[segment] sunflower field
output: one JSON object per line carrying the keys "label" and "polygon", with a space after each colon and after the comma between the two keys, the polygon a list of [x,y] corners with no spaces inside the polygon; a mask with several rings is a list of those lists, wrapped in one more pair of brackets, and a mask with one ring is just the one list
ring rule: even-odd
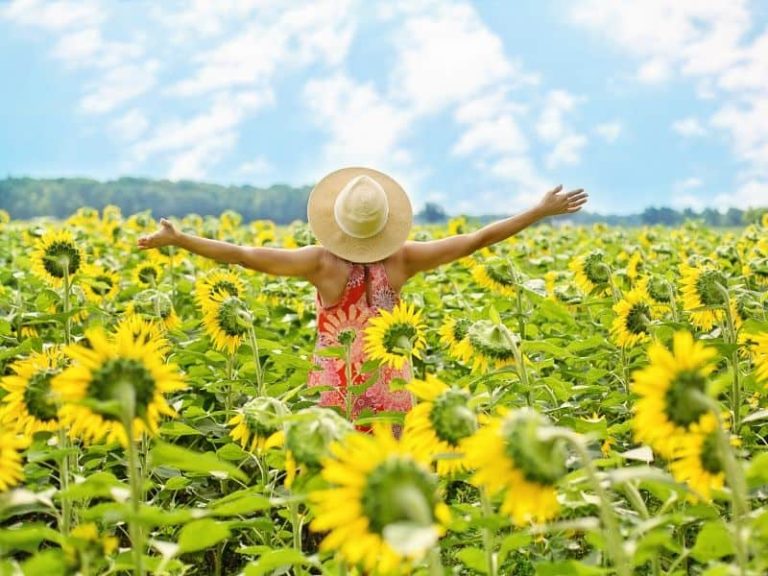
{"label": "sunflower field", "polygon": [[[550,221],[460,261],[410,279],[399,306],[373,321],[363,336],[369,360],[356,368],[366,377],[346,391],[349,399],[366,393],[382,367],[412,365],[413,378],[391,384],[410,393],[416,404],[409,413],[364,412],[352,423],[344,411],[319,406],[322,387],[308,387],[316,336],[315,293],[310,283],[222,266],[178,249],[137,250],[137,238],[158,228],[148,212],[124,217],[117,208],[83,209],[65,221],[15,221],[0,211],[0,575],[150,574],[187,575],[597,575],[765,575],[768,569],[768,217],[738,230],[713,230],[693,222],[678,228],[581,228]],[[189,215],[176,223],[182,230],[243,245],[302,246],[314,241],[305,224],[279,228],[266,221],[246,222],[229,211],[217,218]],[[415,228],[414,240],[427,240],[468,231],[468,222],[455,218],[448,226]],[[339,329],[338,344],[322,352],[343,362],[355,335]]]}

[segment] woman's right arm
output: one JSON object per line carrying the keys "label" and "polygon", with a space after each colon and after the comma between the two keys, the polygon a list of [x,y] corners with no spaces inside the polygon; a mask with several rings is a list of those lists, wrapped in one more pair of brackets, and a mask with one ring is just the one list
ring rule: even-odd
{"label": "woman's right arm", "polygon": [[171,222],[164,218],[160,222],[161,226],[156,232],[138,239],[138,249],[160,248],[166,246],[175,246],[196,254],[222,263],[237,264],[256,271],[278,276],[299,276],[310,278],[316,274],[321,264],[322,249],[314,245],[297,249],[285,249],[262,247],[246,247],[231,243],[196,236],[178,231]]}

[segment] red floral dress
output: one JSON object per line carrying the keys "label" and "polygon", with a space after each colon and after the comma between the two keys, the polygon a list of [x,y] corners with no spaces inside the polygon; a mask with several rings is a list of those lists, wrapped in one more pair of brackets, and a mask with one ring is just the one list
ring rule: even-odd
{"label": "red floral dress", "polygon": [[[346,332],[354,335],[350,351],[353,385],[360,385],[370,377],[372,373],[362,373],[361,367],[367,359],[364,353],[364,331],[369,319],[377,315],[379,309],[392,310],[399,300],[398,294],[390,286],[383,263],[361,264],[348,263],[349,271],[348,279],[340,303],[325,308],[321,303],[319,293],[316,297],[318,334],[316,349],[341,346],[339,336]],[[351,418],[355,419],[366,408],[374,412],[389,411],[408,411],[411,407],[411,394],[405,390],[390,391],[389,384],[393,378],[401,378],[407,381],[411,378],[410,368],[407,364],[400,370],[381,365],[377,381],[362,393],[351,399]],[[314,362],[319,368],[310,371],[308,386],[331,386],[335,389],[321,392],[320,406],[339,406],[344,414],[347,405],[345,361],[341,358],[315,355]]]}

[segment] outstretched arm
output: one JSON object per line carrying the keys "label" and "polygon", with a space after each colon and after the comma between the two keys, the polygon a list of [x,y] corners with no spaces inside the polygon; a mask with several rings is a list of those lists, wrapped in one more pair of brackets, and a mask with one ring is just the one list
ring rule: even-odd
{"label": "outstretched arm", "polygon": [[514,235],[542,218],[555,215],[578,212],[586,202],[588,195],[581,189],[561,194],[562,185],[546,193],[537,206],[518,215],[491,223],[476,231],[439,240],[424,242],[408,242],[403,249],[403,258],[407,276],[411,276],[421,271],[428,270],[467,256],[480,249],[494,244]]}
{"label": "outstretched arm", "polygon": [[300,276],[310,278],[315,274],[320,266],[322,252],[316,245],[297,249],[285,249],[262,247],[246,247],[222,241],[208,239],[178,231],[171,222],[164,218],[160,222],[161,226],[155,233],[138,238],[138,247],[142,249],[159,248],[165,246],[175,246],[189,251],[193,253],[222,263],[237,264],[256,271],[278,276]]}

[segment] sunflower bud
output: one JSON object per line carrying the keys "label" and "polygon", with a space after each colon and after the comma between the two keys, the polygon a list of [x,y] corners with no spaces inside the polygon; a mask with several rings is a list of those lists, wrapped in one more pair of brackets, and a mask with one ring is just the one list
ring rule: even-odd
{"label": "sunflower bud", "polygon": [[546,485],[553,485],[565,475],[566,471],[565,462],[566,454],[562,439],[550,439],[542,438],[542,428],[548,426],[549,422],[545,417],[530,409],[522,409],[510,413],[505,419],[502,428],[502,435],[505,441],[506,452],[523,474],[526,480]]}
{"label": "sunflower bud", "polygon": [[451,446],[457,446],[461,440],[473,434],[477,428],[477,418],[473,410],[468,407],[469,394],[463,390],[449,389],[434,400],[429,416],[433,427],[439,439],[447,441]]}
{"label": "sunflower bud", "polygon": [[314,466],[319,465],[322,459],[328,456],[330,443],[339,440],[353,429],[352,424],[332,410],[320,407],[312,407],[299,411],[295,416],[295,420],[291,420],[286,427],[286,445],[298,463]]}

